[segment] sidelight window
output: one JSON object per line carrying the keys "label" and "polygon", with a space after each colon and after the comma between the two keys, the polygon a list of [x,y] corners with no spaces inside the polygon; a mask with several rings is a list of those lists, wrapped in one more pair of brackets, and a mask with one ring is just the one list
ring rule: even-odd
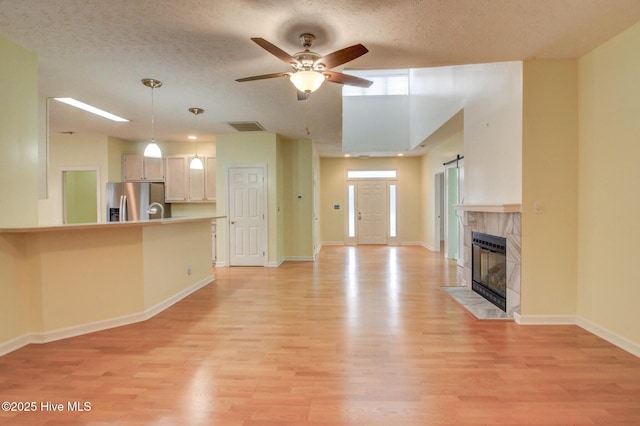
{"label": "sidelight window", "polygon": [[355,185],[351,184],[348,187],[348,237],[355,237]]}

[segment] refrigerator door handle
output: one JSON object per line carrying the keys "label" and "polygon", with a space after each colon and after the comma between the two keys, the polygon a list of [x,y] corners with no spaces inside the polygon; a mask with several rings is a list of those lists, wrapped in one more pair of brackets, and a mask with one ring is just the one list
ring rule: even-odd
{"label": "refrigerator door handle", "polygon": [[120,222],[126,222],[127,214],[127,196],[125,195],[121,195],[120,202],[120,213],[119,218]]}

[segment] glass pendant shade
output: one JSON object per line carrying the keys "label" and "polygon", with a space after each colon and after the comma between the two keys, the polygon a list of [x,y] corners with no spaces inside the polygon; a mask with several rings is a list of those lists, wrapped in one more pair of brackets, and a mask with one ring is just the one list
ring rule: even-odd
{"label": "glass pendant shade", "polygon": [[190,164],[190,169],[202,170],[204,168],[203,165],[201,158],[196,155],[191,161]]}
{"label": "glass pendant shade", "polygon": [[305,93],[309,93],[313,92],[318,89],[321,85],[325,78],[323,74],[316,71],[305,70],[301,71],[297,71],[290,76],[290,80],[298,90]]}
{"label": "glass pendant shade", "polygon": [[162,156],[161,150],[155,141],[156,140],[152,140],[145,148],[144,153],[144,157],[155,158],[161,158]]}

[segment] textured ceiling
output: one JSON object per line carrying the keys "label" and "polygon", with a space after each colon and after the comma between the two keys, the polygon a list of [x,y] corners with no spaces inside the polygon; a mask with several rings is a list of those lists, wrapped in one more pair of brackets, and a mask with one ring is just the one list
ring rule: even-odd
{"label": "textured ceiling", "polygon": [[265,129],[288,137],[313,139],[323,156],[339,153],[341,130],[341,86],[325,83],[307,102],[298,102],[292,85],[285,78],[238,83],[234,79],[264,73],[289,71],[286,65],[250,41],[250,37],[263,37],[291,54],[301,50],[297,37],[306,31],[317,35],[313,50],[323,55],[356,43],[363,43],[370,52],[339,69],[407,68],[517,60],[578,57],[640,20],[640,0],[409,0],[399,1],[361,0],[357,1],[331,0],[236,0],[232,1],[196,0],[0,0],[0,35],[39,54],[40,95],[44,97],[73,97],[130,119],[133,123],[115,124],[51,101],[51,132],[102,133],[139,142],[150,137],[150,90],[139,82],[143,78],[157,78],[165,84],[155,91],[156,138],[161,141],[186,141],[195,124],[188,107],[202,107],[206,112],[197,119],[200,139],[215,140],[215,134],[237,132],[225,123],[233,121],[258,121]]}

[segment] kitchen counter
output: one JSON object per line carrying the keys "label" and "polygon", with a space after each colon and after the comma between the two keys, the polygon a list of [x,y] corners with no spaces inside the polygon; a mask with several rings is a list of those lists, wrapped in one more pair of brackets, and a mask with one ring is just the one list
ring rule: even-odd
{"label": "kitchen counter", "polygon": [[225,216],[209,217],[178,217],[136,222],[124,222],[4,228],[0,229],[0,265],[3,271],[2,294],[0,301],[0,356],[30,343],[42,343],[146,320],[214,280],[212,265],[212,222]]}
{"label": "kitchen counter", "polygon": [[128,227],[153,226],[166,225],[170,224],[194,222],[204,220],[211,221],[226,218],[226,216],[212,216],[210,217],[176,217],[143,221],[115,222],[93,223],[71,224],[47,225],[27,227],[18,227],[0,228],[0,233],[27,233],[53,231],[67,231],[93,229],[104,229]]}

